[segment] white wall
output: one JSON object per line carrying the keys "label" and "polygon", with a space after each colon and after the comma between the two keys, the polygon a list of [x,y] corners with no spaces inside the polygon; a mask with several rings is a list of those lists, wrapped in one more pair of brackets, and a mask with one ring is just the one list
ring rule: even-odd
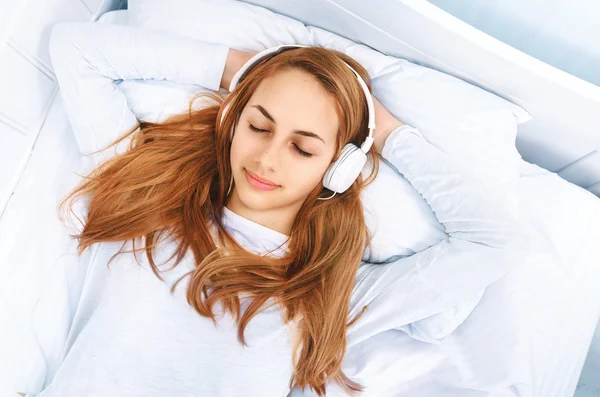
{"label": "white wall", "polygon": [[600,1],[595,0],[429,0],[434,4],[462,20],[500,40],[528,54],[585,80],[600,86]]}

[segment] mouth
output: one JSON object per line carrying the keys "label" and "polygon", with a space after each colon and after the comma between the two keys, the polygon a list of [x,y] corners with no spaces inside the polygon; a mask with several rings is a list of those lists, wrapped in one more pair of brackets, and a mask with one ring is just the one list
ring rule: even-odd
{"label": "mouth", "polygon": [[260,190],[272,190],[276,189],[281,186],[268,180],[261,178],[245,169],[244,168],[246,178],[250,184],[252,186]]}

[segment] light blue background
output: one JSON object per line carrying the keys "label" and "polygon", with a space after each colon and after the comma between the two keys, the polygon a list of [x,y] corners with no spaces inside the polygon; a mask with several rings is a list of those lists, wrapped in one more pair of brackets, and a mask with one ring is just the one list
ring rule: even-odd
{"label": "light blue background", "polygon": [[600,0],[430,0],[430,2],[462,20],[498,39],[528,54],[596,85],[600,86]]}

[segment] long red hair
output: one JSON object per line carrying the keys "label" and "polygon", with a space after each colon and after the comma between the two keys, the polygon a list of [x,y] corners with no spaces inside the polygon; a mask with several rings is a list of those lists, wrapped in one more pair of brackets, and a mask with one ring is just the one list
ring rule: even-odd
{"label": "long red hair", "polygon": [[[368,135],[368,112],[365,98],[354,74],[341,60],[352,66],[370,86],[370,80],[365,68],[342,52],[315,47],[288,50],[258,64],[224,101],[219,95],[201,94],[215,101],[202,109],[192,110],[193,98],[188,112],[174,116],[161,123],[141,122],[139,127],[127,132],[109,146],[130,138],[128,150],[107,160],[87,176],[79,186],[62,200],[59,209],[72,211],[76,199],[84,196],[89,198],[82,232],[76,235],[80,254],[96,242],[125,242],[143,237],[144,244],[132,252],[144,251],[155,274],[162,280],[153,255],[164,233],[177,244],[175,267],[191,249],[195,262],[195,269],[183,277],[190,277],[187,293],[187,301],[199,314],[215,321],[212,308],[218,302],[237,320],[239,341],[245,345],[244,330],[250,319],[274,301],[280,305],[286,322],[298,319],[298,338],[294,353],[294,371],[289,387],[309,387],[324,396],[327,381],[335,381],[349,393],[362,390],[362,386],[350,380],[340,368],[345,354],[350,296],[365,247],[371,240],[365,223],[360,195],[363,188],[376,177],[380,163],[373,147],[368,155],[374,169],[366,180],[361,177],[346,191],[329,200],[316,200],[331,193],[320,184],[309,194],[296,216],[290,234],[286,254],[281,257],[256,255],[243,249],[225,229],[222,218],[232,171],[230,165],[231,129],[236,127],[238,117],[261,81],[286,68],[296,68],[311,74],[337,101],[340,126],[336,144],[336,159],[345,144],[351,142],[359,146]],[[240,293],[250,297],[252,302],[243,313],[240,309]],[[218,241],[213,241],[211,226],[216,227]]]}

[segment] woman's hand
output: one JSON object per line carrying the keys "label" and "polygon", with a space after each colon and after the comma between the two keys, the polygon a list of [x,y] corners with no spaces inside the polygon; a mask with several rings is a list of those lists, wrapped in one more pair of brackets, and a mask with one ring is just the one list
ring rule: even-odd
{"label": "woman's hand", "polygon": [[373,95],[373,98],[375,113],[375,118],[376,128],[374,132],[374,145],[378,153],[381,153],[386,140],[392,131],[398,127],[404,124],[390,113]]}
{"label": "woman's hand", "polygon": [[257,53],[253,52],[246,52],[237,50],[230,48],[227,56],[225,68],[222,77],[220,85],[224,89],[229,90],[230,84],[233,77],[249,59],[253,57]]}

